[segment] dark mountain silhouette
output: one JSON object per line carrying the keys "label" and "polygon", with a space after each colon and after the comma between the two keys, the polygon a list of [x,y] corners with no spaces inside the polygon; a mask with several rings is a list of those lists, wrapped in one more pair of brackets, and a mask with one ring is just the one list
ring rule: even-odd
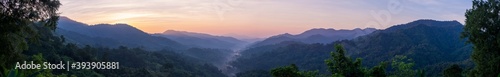
{"label": "dark mountain silhouette", "polygon": [[[427,76],[438,76],[440,72],[448,66],[454,63],[469,67],[473,64],[468,60],[471,53],[471,46],[465,44],[464,40],[460,40],[460,34],[462,31],[463,25],[455,21],[418,20],[410,23],[393,26],[385,30],[379,30],[367,35],[358,37],[351,40],[343,40],[325,44],[315,43],[311,44],[303,43],[294,43],[289,41],[271,45],[266,45],[248,49],[242,52],[242,57],[232,64],[243,71],[258,70],[268,70],[275,67],[295,64],[302,69],[309,70],[320,70],[320,72],[326,72],[326,65],[324,64],[324,60],[330,57],[330,52],[334,50],[334,44],[342,44],[346,49],[349,56],[353,58],[363,58],[362,62],[364,66],[371,67],[383,61],[389,61],[396,55],[402,55],[407,56],[412,59],[416,64],[416,68],[422,68],[427,71]],[[289,36],[291,35],[285,34],[284,36]]]}
{"label": "dark mountain silhouette", "polygon": [[430,19],[422,19],[418,20],[405,24],[396,25],[388,28],[384,30],[386,32],[390,32],[403,29],[406,29],[420,25],[425,25],[435,27],[451,27],[463,25],[457,21],[453,20],[455,21],[438,21]]}
{"label": "dark mountain silhouette", "polygon": [[372,28],[368,28],[364,29],[357,28],[352,30],[338,30],[332,29],[316,28],[318,29],[313,29],[309,30],[297,35],[292,35],[287,33],[274,36],[273,36],[262,41],[257,42],[252,45],[251,47],[254,47],[266,45],[275,44],[285,41],[294,41],[308,43],[330,43],[339,40],[352,39],[361,36],[369,34],[377,29]]}
{"label": "dark mountain silhouette", "polygon": [[89,45],[98,46],[111,47],[115,48],[119,46],[135,47],[139,47],[141,48],[157,50],[167,48],[181,48],[179,49],[186,48],[179,43],[163,37],[152,36],[136,28],[126,24],[105,24],[89,25],[72,20],[66,17],[61,17],[58,24],[58,28],[56,30],[56,34],[62,35],[70,42],[76,43],[80,45]]}
{"label": "dark mountain silhouette", "polygon": [[242,45],[247,42],[236,39],[232,37],[222,36],[218,36],[200,33],[189,32],[183,31],[167,30],[166,32],[153,34],[151,35],[155,36],[159,36],[174,40],[182,43],[185,45],[195,47],[210,48],[225,49],[229,49],[234,48],[239,46],[237,45]]}

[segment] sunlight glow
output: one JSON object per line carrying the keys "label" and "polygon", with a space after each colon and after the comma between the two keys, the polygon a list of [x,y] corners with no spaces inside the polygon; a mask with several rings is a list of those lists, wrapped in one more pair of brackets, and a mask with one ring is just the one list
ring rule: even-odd
{"label": "sunlight glow", "polygon": [[[217,35],[236,33],[243,35],[262,38],[281,33],[289,33],[296,34],[312,28],[324,28],[349,29],[371,27],[382,29],[392,25],[408,22],[418,19],[455,20],[460,21],[464,21],[463,11],[471,5],[470,1],[439,0],[423,0],[432,2],[421,3],[421,0],[411,1],[402,0],[400,4],[404,7],[400,14],[372,14],[372,12],[388,11],[388,5],[391,1],[351,0],[342,1],[330,0],[288,0],[284,1],[280,0],[149,0],[145,1],[141,0],[62,0],[61,16],[65,16],[87,24],[94,24],[107,23],[111,24],[118,23],[126,23],[142,30],[148,33],[160,33],[166,30],[175,30],[196,32],[200,32]],[[390,15],[392,20],[387,22],[382,26],[367,26],[366,24],[372,21],[381,22],[386,20],[377,19],[375,15]]]}
{"label": "sunlight glow", "polygon": [[113,22],[113,24],[127,24],[127,22],[125,21],[117,21]]}
{"label": "sunlight glow", "polygon": [[147,14],[133,13],[114,13],[116,14],[112,14],[111,19],[116,20],[122,20],[127,19],[140,17],[153,16],[152,14]]}

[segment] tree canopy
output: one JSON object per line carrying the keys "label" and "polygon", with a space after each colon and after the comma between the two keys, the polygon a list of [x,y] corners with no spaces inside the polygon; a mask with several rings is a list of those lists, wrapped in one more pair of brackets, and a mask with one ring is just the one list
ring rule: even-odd
{"label": "tree canopy", "polygon": [[473,76],[484,77],[490,77],[497,76],[500,72],[500,13],[500,0],[474,0],[473,3],[472,8],[467,10],[465,14],[466,19],[465,22],[466,24],[462,33],[462,38],[466,38],[469,43],[473,44],[473,52],[471,56],[472,59],[476,65],[469,75]]}
{"label": "tree canopy", "polygon": [[354,61],[353,62],[351,58],[345,56],[345,49],[339,44],[338,43],[335,47],[336,51],[335,52],[331,52],[331,58],[326,60],[325,61],[327,65],[330,72],[334,75],[339,74],[343,76],[350,77],[360,77],[364,76],[363,70],[364,70],[361,65],[361,58],[358,58]]}
{"label": "tree canopy", "polygon": [[359,58],[354,61],[349,57],[345,56],[345,51],[342,45],[336,43],[335,48],[335,52],[331,52],[331,58],[325,60],[326,65],[328,66],[328,70],[330,71],[330,74],[320,74],[316,71],[299,71],[299,68],[294,64],[289,65],[291,66],[284,66],[271,69],[271,72],[272,76],[277,77],[308,77],[325,76],[330,75],[333,77],[405,77],[412,76],[414,77],[419,76],[424,76],[424,71],[413,70],[414,63],[411,59],[407,59],[407,57],[406,56],[396,55],[396,57],[392,59],[391,64],[392,70],[394,71],[388,71],[391,73],[386,73],[387,71],[386,69],[388,65],[388,62],[382,62],[379,64],[369,69],[361,66],[361,59]]}
{"label": "tree canopy", "polygon": [[59,0],[4,0],[0,2],[0,45],[0,61],[0,65],[4,70],[12,66],[10,62],[17,61],[15,60],[20,60],[21,57],[19,55],[22,51],[28,49],[27,40],[24,39],[30,39],[33,43],[39,37],[37,28],[35,27],[40,26],[47,27],[53,30],[56,28],[57,21],[58,19],[58,15],[57,11],[60,5]]}
{"label": "tree canopy", "polygon": [[460,66],[456,64],[453,65],[447,68],[443,71],[443,77],[463,77],[462,74],[463,71],[461,67],[460,69]]}

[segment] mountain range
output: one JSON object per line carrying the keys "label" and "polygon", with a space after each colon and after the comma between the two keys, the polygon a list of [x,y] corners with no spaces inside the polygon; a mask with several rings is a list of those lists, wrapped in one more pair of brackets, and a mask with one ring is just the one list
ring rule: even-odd
{"label": "mountain range", "polygon": [[227,57],[233,52],[232,50],[242,46],[247,42],[236,39],[232,37],[211,35],[207,34],[190,32],[182,31],[168,30],[162,33],[149,34],[142,31],[132,26],[125,24],[103,24],[89,25],[72,20],[66,17],[60,17],[55,34],[63,37],[66,42],[73,43],[82,47],[87,47],[84,45],[88,45],[93,47],[114,48],[118,48],[122,47],[137,48],[145,49],[149,51],[158,51],[162,50],[175,51],[180,55],[189,57],[195,59],[200,60],[196,62],[211,64],[220,68],[223,68],[223,65],[226,65]]}
{"label": "mountain range", "polygon": [[230,48],[230,49],[238,47],[244,47],[239,45],[243,45],[247,42],[236,39],[236,38],[224,36],[218,36],[207,34],[191,32],[183,31],[168,30],[162,33],[156,33],[151,35],[156,36],[164,37],[175,41],[183,43],[185,45],[196,47],[206,48],[210,48],[225,49]]}
{"label": "mountain range", "polygon": [[274,36],[268,38],[261,41],[255,43],[250,46],[251,47],[263,46],[265,45],[276,44],[285,41],[293,41],[307,43],[330,43],[339,40],[346,40],[353,39],[357,37],[369,34],[377,30],[374,28],[370,28],[362,29],[358,28],[351,30],[337,30],[329,28],[330,29],[321,28],[318,28],[314,29],[308,30],[300,34],[294,35],[287,33]]}
{"label": "mountain range", "polygon": [[194,47],[203,48],[229,49],[239,47],[247,42],[236,39],[232,37],[211,35],[207,34],[190,32],[182,31],[168,30],[162,33],[149,34],[142,31],[132,26],[125,24],[103,24],[89,25],[79,22],[70,19],[66,17],[60,17],[57,28],[55,34],[64,36],[68,42],[75,43],[81,45],[87,45],[103,47],[110,47],[115,48],[119,46],[136,47],[153,50],[170,49],[170,48],[177,49],[186,49]]}
{"label": "mountain range", "polygon": [[[395,25],[386,29],[377,30],[373,28],[346,30],[342,30],[318,28],[308,30],[296,35],[286,33],[270,37],[253,43],[235,56],[239,57],[234,61],[230,62],[231,68],[237,68],[242,74],[249,73],[245,71],[268,70],[275,67],[291,64],[295,64],[305,70],[318,70],[322,73],[326,73],[326,66],[323,61],[330,57],[329,53],[334,50],[334,45],[339,44],[343,45],[347,51],[347,55],[354,58],[363,58],[363,66],[373,66],[381,62],[390,60],[396,55],[400,55],[407,56],[413,60],[418,68],[422,68],[430,72],[426,76],[439,76],[440,72],[448,65],[453,64],[457,64],[468,67],[472,66],[469,57],[471,49],[471,45],[465,44],[465,41],[460,39],[460,34],[464,26],[456,21],[439,21],[427,19],[423,19],[403,24]],[[212,35],[208,34],[184,31],[168,30],[162,33],[148,34],[132,26],[125,24],[102,24],[90,25],[78,22],[65,17],[61,17],[58,24],[55,34],[62,35],[67,42],[74,43],[78,45],[88,45],[100,47],[108,47],[115,48],[122,46],[152,50],[161,50],[165,49],[177,51],[182,55],[186,55],[207,63],[211,63],[219,68],[223,68],[227,58],[235,58],[231,56],[235,52],[231,50],[240,48],[249,43],[232,37]],[[265,71],[258,71],[265,74]]]}
{"label": "mountain range", "polygon": [[420,20],[417,20],[409,23],[397,25],[391,27],[383,30],[376,30],[369,34],[348,40],[340,40],[333,42],[324,44],[320,43],[305,43],[301,42],[287,41],[275,44],[254,47],[246,50],[241,53],[242,56],[231,64],[243,71],[249,71],[251,72],[243,72],[240,74],[251,73],[255,74],[255,72],[250,71],[262,70],[269,70],[274,67],[283,66],[291,64],[295,64],[303,70],[318,70],[323,73],[327,72],[324,61],[330,57],[330,52],[334,51],[334,44],[342,44],[346,50],[347,55],[353,58],[361,58],[363,66],[372,67],[384,61],[389,61],[397,55],[402,55],[412,59],[415,63],[415,68],[424,68],[420,70],[426,70],[426,76],[441,76],[438,74],[451,64],[458,64],[467,67],[471,67],[472,63],[469,59],[470,52],[472,48],[471,45],[467,45],[464,40],[460,40],[460,34],[462,31],[463,25],[456,21],[440,21],[424,19]]}
{"label": "mountain range", "polygon": [[181,44],[172,40],[160,37],[152,36],[136,28],[126,24],[105,24],[89,25],[72,20],[66,17],[60,17],[58,23],[57,28],[55,34],[64,36],[67,41],[70,42],[75,43],[79,45],[87,45],[104,47],[108,47],[115,48],[119,46],[136,47],[152,50],[159,50],[167,48],[186,48]]}

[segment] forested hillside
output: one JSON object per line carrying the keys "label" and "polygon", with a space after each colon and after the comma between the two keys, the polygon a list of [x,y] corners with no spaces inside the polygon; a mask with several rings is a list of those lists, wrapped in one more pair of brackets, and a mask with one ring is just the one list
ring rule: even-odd
{"label": "forested hillside", "polygon": [[[261,5],[249,0],[250,6],[239,2],[225,1],[217,3],[207,3],[203,1],[190,0],[185,2],[180,1],[176,4],[167,4],[174,1],[128,1],[118,2],[97,0],[86,4],[84,0],[61,2],[54,0],[1,0],[0,5],[0,77],[500,77],[500,0],[472,0],[472,8],[465,10],[465,15],[455,13],[463,13],[463,6],[443,7],[444,2],[438,1],[412,1],[413,3],[403,2],[411,6],[405,6],[399,8],[409,7],[407,11],[395,14],[392,6],[400,6],[398,1],[389,1],[388,14],[383,10],[372,15],[380,26],[367,25],[374,28],[360,28],[358,19],[367,19],[357,13],[366,9],[356,10],[360,7],[371,9],[379,8],[386,4],[367,1],[359,1],[359,3],[367,3],[360,6],[351,7],[356,1],[352,2],[316,0],[307,0],[281,2],[263,1]],[[218,22],[210,18],[218,16],[207,16],[194,13],[204,13],[209,6],[213,7],[221,21],[225,15],[227,20]],[[66,7],[63,13],[67,11],[72,12],[69,16],[60,16],[62,3],[68,4],[70,8]],[[326,25],[346,25],[346,24],[359,26],[334,26],[334,28],[316,28]],[[442,21],[430,19],[421,19],[420,18],[435,17],[452,21]],[[385,24],[399,23],[410,20],[418,19],[407,23],[390,26]],[[388,21],[384,23],[378,15],[387,16]],[[465,1],[449,2],[449,4],[465,4]],[[241,11],[236,14],[224,13],[230,10]],[[260,41],[247,39],[267,37],[272,36]],[[86,23],[73,20],[68,17],[77,17]],[[159,3],[160,7],[156,6],[148,7],[152,3]],[[265,7],[255,11],[255,5]],[[293,8],[280,9],[289,5]],[[260,13],[264,12],[282,12],[284,13]],[[234,36],[222,36],[213,34],[230,35]],[[465,22],[460,22],[463,15]],[[234,8],[245,8],[245,10],[239,10]],[[289,34],[295,32],[303,32],[298,34]],[[304,25],[320,25],[318,26],[302,26]],[[264,5],[273,5],[270,8]],[[280,34],[274,36],[268,34]],[[447,12],[441,13],[442,9]],[[248,35],[253,37],[244,38]],[[332,12],[336,14],[326,14]],[[251,14],[242,14],[246,12]]]}
{"label": "forested hillside", "polygon": [[[68,71],[64,70],[54,70],[42,71],[46,74],[39,74],[45,76],[62,75],[75,76],[150,76],[148,77],[157,76],[182,76],[187,77],[198,76],[217,77],[221,77],[225,76],[218,68],[214,66],[210,63],[188,56],[172,51],[169,50],[149,51],[139,48],[130,48],[122,46],[115,48],[97,47],[93,47],[88,45],[80,47],[75,44],[71,43],[65,43],[66,39],[53,35],[50,30],[42,27],[38,29],[41,33],[42,38],[40,38],[39,42],[29,43],[29,49],[23,52],[24,60],[40,60],[50,62],[68,61],[75,62],[120,62],[120,69],[112,70],[97,70],[99,69],[91,70],[84,69],[78,70],[72,70]],[[34,74],[23,70],[19,70],[21,74]]]}
{"label": "forested hillside", "polygon": [[250,45],[249,47],[256,47],[260,46],[276,44],[281,42],[290,41],[294,41],[306,43],[328,43],[340,40],[348,40],[353,39],[357,37],[369,34],[377,30],[373,28],[368,28],[362,29],[358,28],[351,30],[343,30],[345,29],[338,30],[334,29],[314,28],[316,29],[312,29],[305,31],[302,33],[295,35],[294,35],[287,33],[274,36],[268,38],[261,41],[256,42]]}
{"label": "forested hillside", "polygon": [[241,46],[247,43],[246,42],[236,39],[232,37],[222,36],[211,35],[207,34],[190,32],[182,31],[168,30],[161,33],[151,34],[154,36],[158,36],[174,40],[183,44],[190,47],[207,48],[226,49],[234,49],[239,47],[243,47]]}
{"label": "forested hillside", "polygon": [[127,24],[105,24],[89,25],[72,20],[66,17],[60,17],[58,23],[57,28],[55,34],[64,36],[68,42],[77,44],[78,46],[90,45],[94,47],[103,47],[116,48],[120,46],[135,47],[142,48],[148,50],[161,50],[165,48],[170,49],[174,49],[178,50],[185,49],[189,48],[185,46],[176,41],[166,38],[156,36],[152,36],[134,27]]}
{"label": "forested hillside", "polygon": [[[345,47],[347,55],[353,58],[361,58],[363,62],[363,66],[372,67],[384,61],[389,61],[394,58],[395,55],[402,55],[414,60],[416,67],[427,71],[427,76],[441,76],[440,71],[444,70],[446,66],[456,63],[470,68],[472,64],[469,59],[471,46],[465,45],[465,41],[459,38],[462,31],[463,25],[457,24],[459,22],[453,21],[418,20],[413,22],[395,26],[393,27],[406,27],[396,29],[390,28],[387,30],[383,30],[375,31],[374,33],[351,40],[346,40],[338,41],[327,44],[308,44],[297,42],[285,42],[278,44],[252,48],[242,52],[242,57],[233,63],[236,66],[245,71],[256,70],[269,70],[272,68],[292,64],[296,64],[301,70],[318,70],[322,73],[327,72],[324,60],[327,59],[335,44],[341,44]],[[444,25],[446,24],[454,24],[452,25]]]}

